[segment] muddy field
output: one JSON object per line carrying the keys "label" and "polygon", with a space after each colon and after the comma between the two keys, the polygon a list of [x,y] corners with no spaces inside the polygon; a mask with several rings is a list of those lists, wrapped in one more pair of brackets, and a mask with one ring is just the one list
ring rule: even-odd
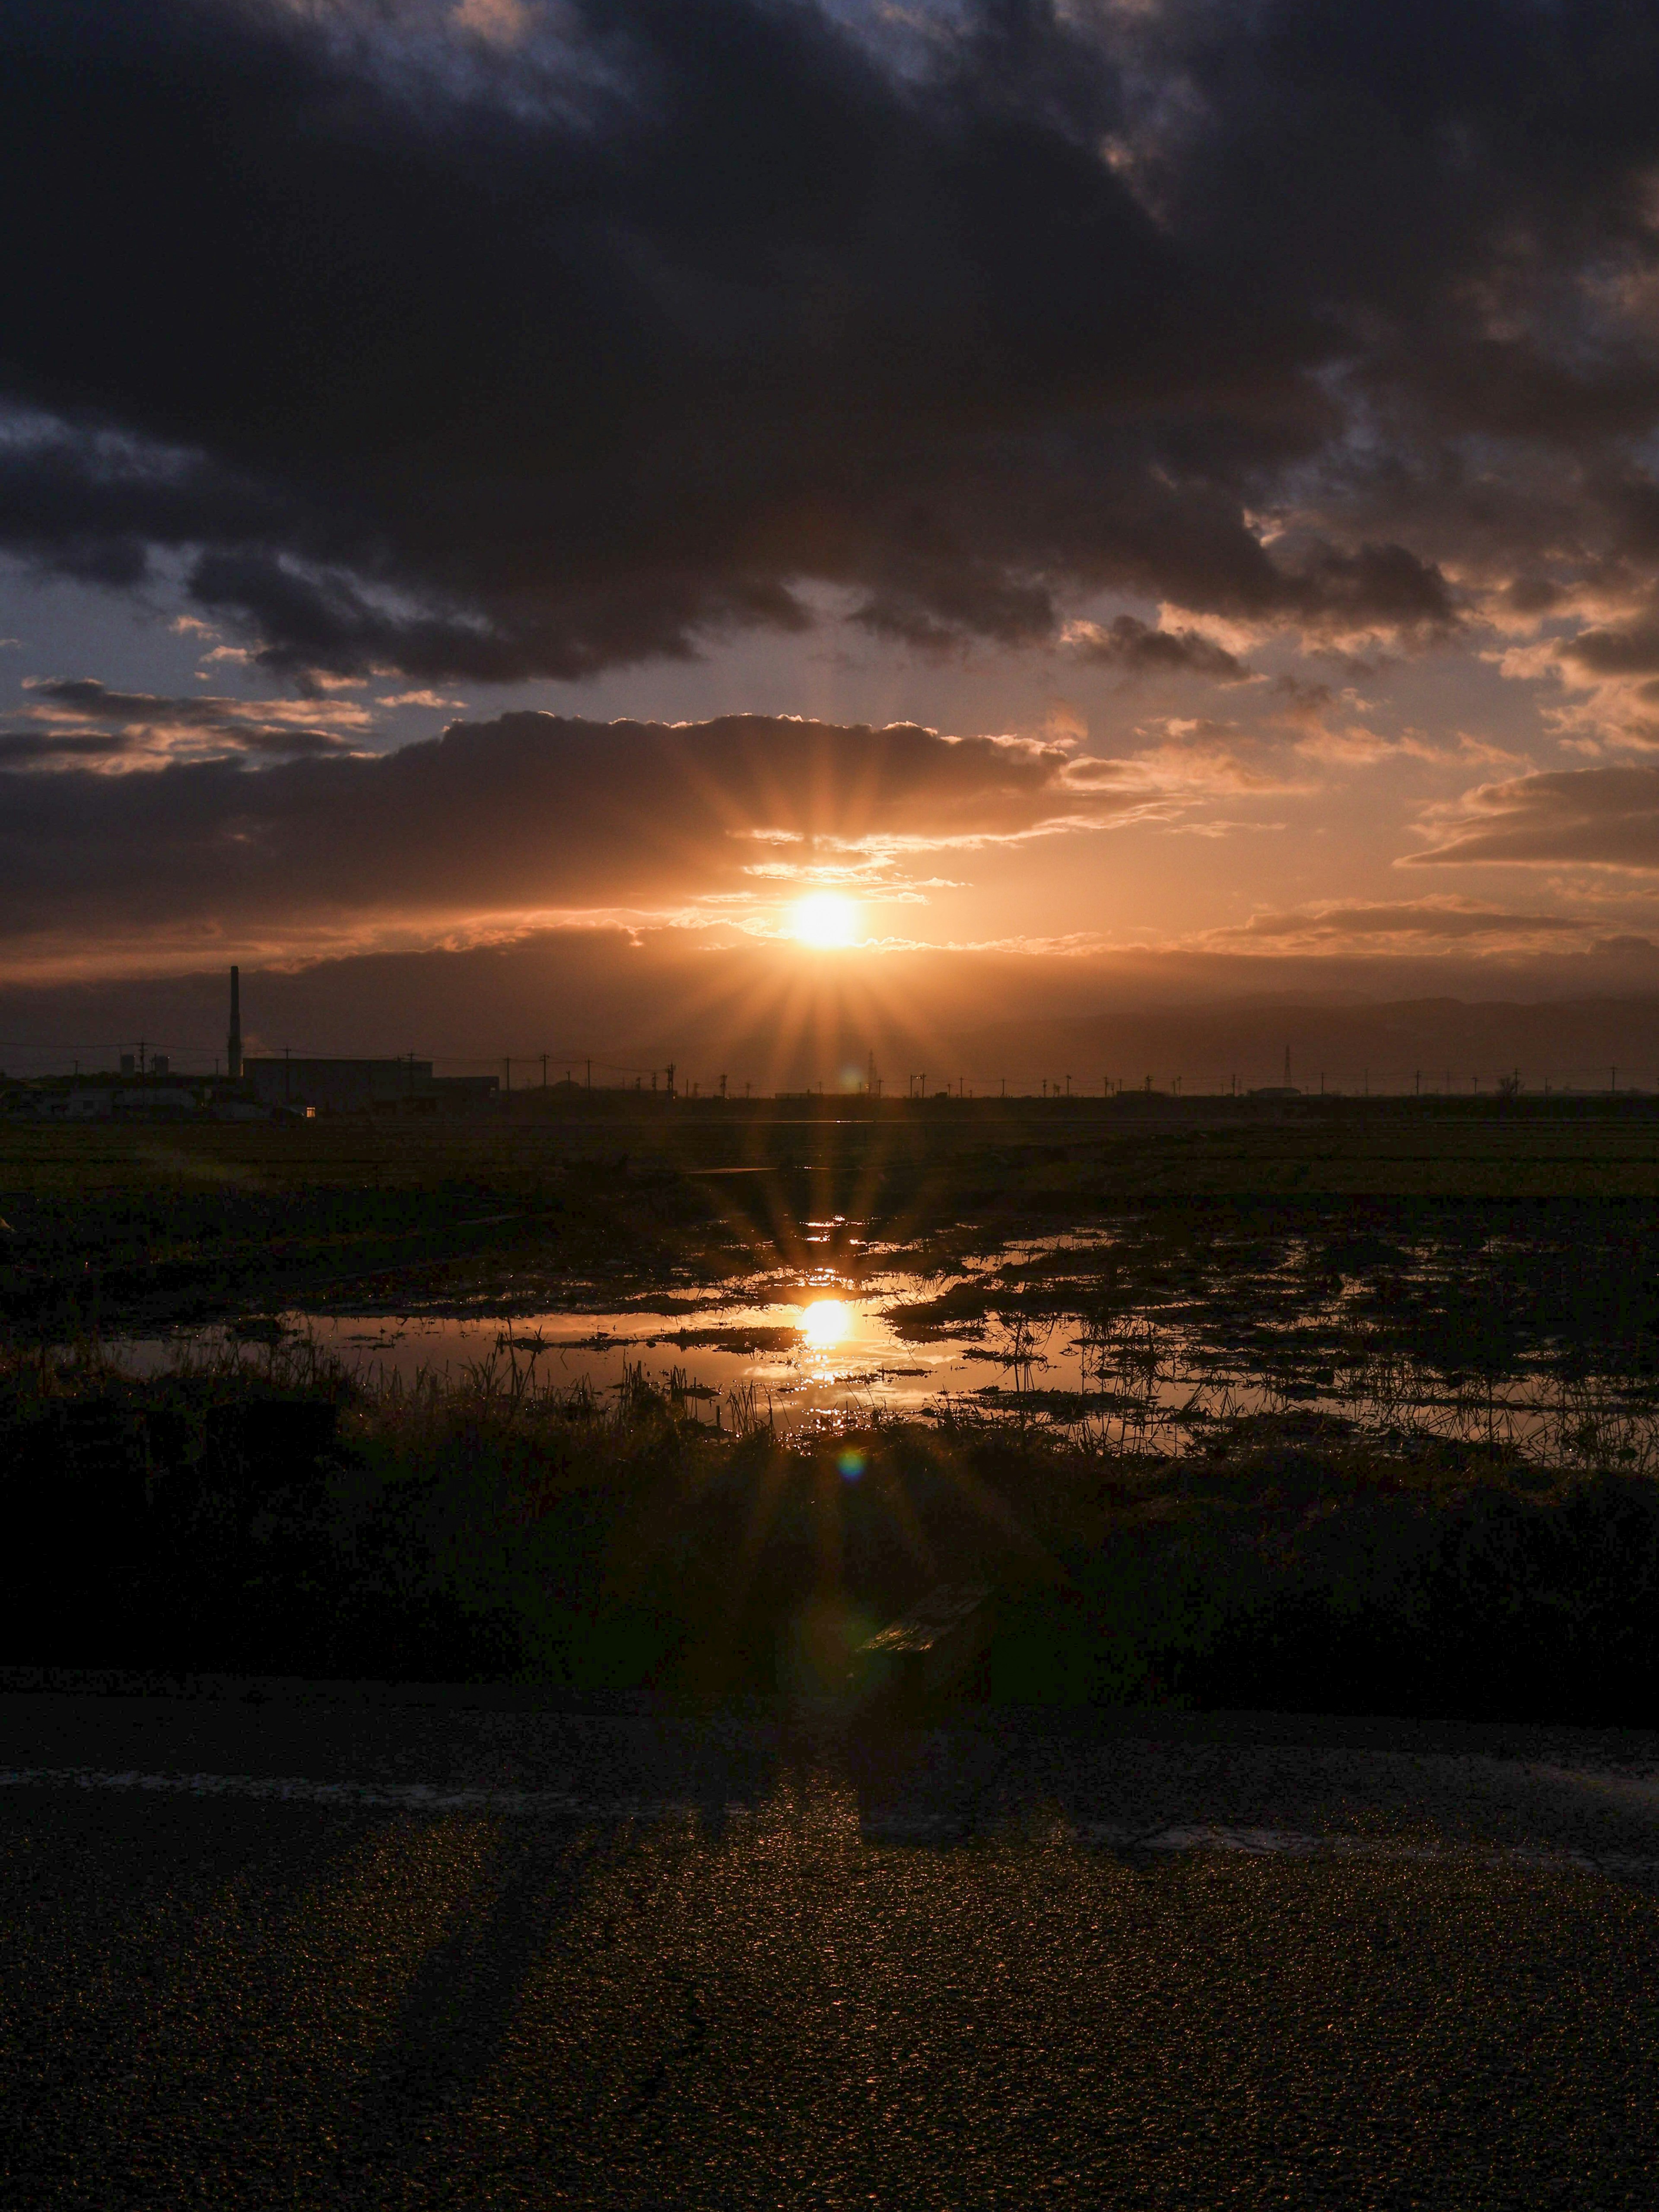
{"label": "muddy field", "polygon": [[948,1398],[1089,1431],[1123,1449],[1180,1449],[1216,1442],[1238,1417],[1296,1410],[1349,1430],[1467,1437],[1567,1462],[1650,1466],[1659,1344],[1653,1225],[1659,1197],[1659,1105],[1628,1100],[1304,1102],[1267,1119],[1229,1100],[805,1104],[594,1111],[450,1129],[362,1121],[298,1127],[0,1131],[0,1318],[11,1341],[125,1347],[150,1371],[185,1347],[310,1338],[346,1364],[386,1373],[454,1372],[501,1349],[541,1360],[544,1381],[611,1390],[637,1365],[718,1419],[761,1400],[786,1424],[844,1406],[914,1413]]}

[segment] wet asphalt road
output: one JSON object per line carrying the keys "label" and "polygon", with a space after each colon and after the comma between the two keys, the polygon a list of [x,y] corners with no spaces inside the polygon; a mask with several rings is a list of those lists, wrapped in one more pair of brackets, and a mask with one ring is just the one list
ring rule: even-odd
{"label": "wet asphalt road", "polygon": [[1123,1716],[1058,1735],[1026,1724],[861,1741],[762,1712],[683,1721],[381,1702],[88,1698],[0,1695],[0,2187],[6,2206],[679,2206],[1638,2207],[1659,2202],[1659,1740],[1255,1719]]}

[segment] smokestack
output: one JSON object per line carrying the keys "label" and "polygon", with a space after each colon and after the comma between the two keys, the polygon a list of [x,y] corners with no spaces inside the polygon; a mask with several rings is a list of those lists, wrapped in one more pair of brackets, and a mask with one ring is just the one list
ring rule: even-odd
{"label": "smokestack", "polygon": [[240,1014],[240,970],[235,964],[230,969],[230,1016],[228,1044],[228,1072],[232,1079],[240,1079],[242,1075],[242,1040]]}

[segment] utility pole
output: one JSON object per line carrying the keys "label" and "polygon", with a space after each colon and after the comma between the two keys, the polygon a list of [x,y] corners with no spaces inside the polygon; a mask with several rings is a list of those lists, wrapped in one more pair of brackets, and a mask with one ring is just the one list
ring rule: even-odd
{"label": "utility pole", "polygon": [[548,1063],[549,1056],[544,1051],[541,1056],[542,1075],[542,1087],[544,1091],[548,1087]]}
{"label": "utility pole", "polygon": [[591,1058],[586,1060],[586,1088],[591,1092],[592,1087],[592,1062]]}
{"label": "utility pole", "polygon": [[669,1062],[666,1070],[666,1091],[668,1097],[672,1100],[675,1095],[675,1082],[676,1063]]}
{"label": "utility pole", "polygon": [[505,1086],[505,1094],[510,1096],[511,1091],[511,1055],[504,1057]]}

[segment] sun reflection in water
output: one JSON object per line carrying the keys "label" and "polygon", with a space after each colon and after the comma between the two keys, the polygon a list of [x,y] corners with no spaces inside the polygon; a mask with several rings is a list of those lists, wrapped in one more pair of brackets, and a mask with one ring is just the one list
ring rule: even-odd
{"label": "sun reflection in water", "polygon": [[816,1301],[805,1309],[802,1317],[802,1331],[807,1345],[814,1350],[828,1350],[840,1345],[848,1334],[852,1321],[850,1310],[844,1299],[831,1297]]}

